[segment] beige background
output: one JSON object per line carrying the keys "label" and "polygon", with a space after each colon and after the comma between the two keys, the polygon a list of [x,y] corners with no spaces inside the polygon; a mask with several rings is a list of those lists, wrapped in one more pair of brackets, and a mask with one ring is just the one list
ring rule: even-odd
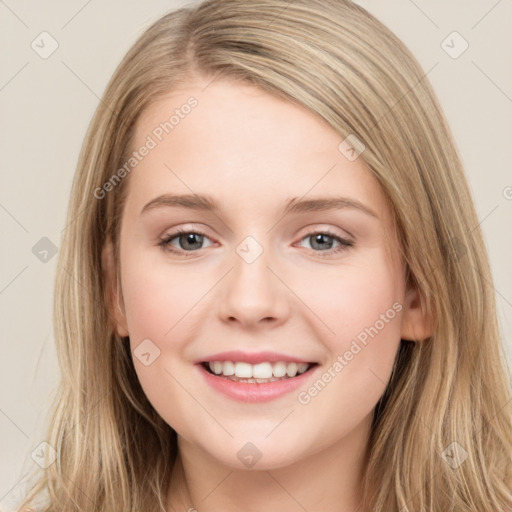
{"label": "beige background", "polygon": [[[58,248],[64,226],[69,192],[79,150],[89,121],[107,82],[124,53],[146,27],[164,13],[186,2],[155,0],[135,2],[85,0],[42,2],[19,0],[0,0],[0,34],[2,49],[0,72],[0,150],[1,165],[0,210],[1,231],[0,300],[2,335],[0,354],[0,501],[6,507],[21,493],[23,476],[33,463],[30,454],[44,439],[40,429],[58,374],[53,344],[52,310],[53,288],[57,258],[48,253],[48,262],[40,261],[31,250],[45,236]],[[509,360],[512,368],[512,175],[512,3],[508,0],[359,0],[361,4],[398,34],[418,58],[438,94],[449,120],[465,164],[488,247],[494,274],[498,309]],[[469,44],[468,50],[454,60],[440,45],[454,30]],[[52,49],[50,36],[37,36],[46,30],[58,44],[57,50],[45,60],[30,46],[34,39],[40,52]],[[447,39],[444,47],[453,54],[463,48],[464,41],[456,35]]]}

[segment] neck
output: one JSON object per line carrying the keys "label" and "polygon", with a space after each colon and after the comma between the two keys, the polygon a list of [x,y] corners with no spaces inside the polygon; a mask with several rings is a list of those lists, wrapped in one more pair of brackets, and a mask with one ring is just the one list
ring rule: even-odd
{"label": "neck", "polygon": [[168,497],[169,511],[226,512],[243,510],[249,512],[297,512],[305,510],[312,512],[356,511],[361,512],[361,482],[366,462],[366,451],[369,429],[362,434],[361,430],[318,452],[284,467],[269,469],[242,469],[226,466],[182,438],[178,438],[178,455],[171,479]]}

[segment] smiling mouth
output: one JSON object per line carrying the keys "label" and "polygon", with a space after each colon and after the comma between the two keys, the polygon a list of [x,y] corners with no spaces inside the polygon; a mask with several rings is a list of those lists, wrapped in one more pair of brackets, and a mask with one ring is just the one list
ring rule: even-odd
{"label": "smiling mouth", "polygon": [[217,377],[237,382],[246,383],[255,383],[259,384],[292,379],[305,373],[311,370],[318,363],[273,362],[264,362],[256,364],[252,364],[244,362],[224,361],[211,361],[200,363],[207,372]]}

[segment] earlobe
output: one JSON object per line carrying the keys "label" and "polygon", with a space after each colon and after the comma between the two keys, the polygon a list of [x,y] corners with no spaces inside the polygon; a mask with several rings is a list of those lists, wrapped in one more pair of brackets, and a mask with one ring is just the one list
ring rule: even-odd
{"label": "earlobe", "polygon": [[108,239],[105,244],[102,251],[102,265],[105,281],[106,300],[110,318],[114,329],[120,337],[125,337],[129,335],[127,327],[126,317],[123,304],[119,278],[115,263],[112,241]]}
{"label": "earlobe", "polygon": [[423,341],[432,335],[434,327],[434,322],[431,313],[427,311],[419,291],[415,288],[409,288],[404,299],[402,322],[401,338],[405,340],[416,341]]}

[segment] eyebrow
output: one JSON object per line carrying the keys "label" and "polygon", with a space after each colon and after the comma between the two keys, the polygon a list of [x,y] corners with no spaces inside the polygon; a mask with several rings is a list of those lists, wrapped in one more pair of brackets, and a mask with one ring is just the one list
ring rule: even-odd
{"label": "eyebrow", "polygon": [[[356,200],[339,196],[332,197],[322,197],[298,200],[297,196],[288,200],[283,210],[283,214],[292,213],[304,213],[350,208],[356,209],[375,218],[380,218],[373,210]],[[140,216],[154,209],[165,207],[180,207],[194,210],[203,211],[208,210],[216,214],[220,212],[220,205],[211,197],[206,195],[190,194],[181,195],[163,194],[153,199],[142,208]]]}

